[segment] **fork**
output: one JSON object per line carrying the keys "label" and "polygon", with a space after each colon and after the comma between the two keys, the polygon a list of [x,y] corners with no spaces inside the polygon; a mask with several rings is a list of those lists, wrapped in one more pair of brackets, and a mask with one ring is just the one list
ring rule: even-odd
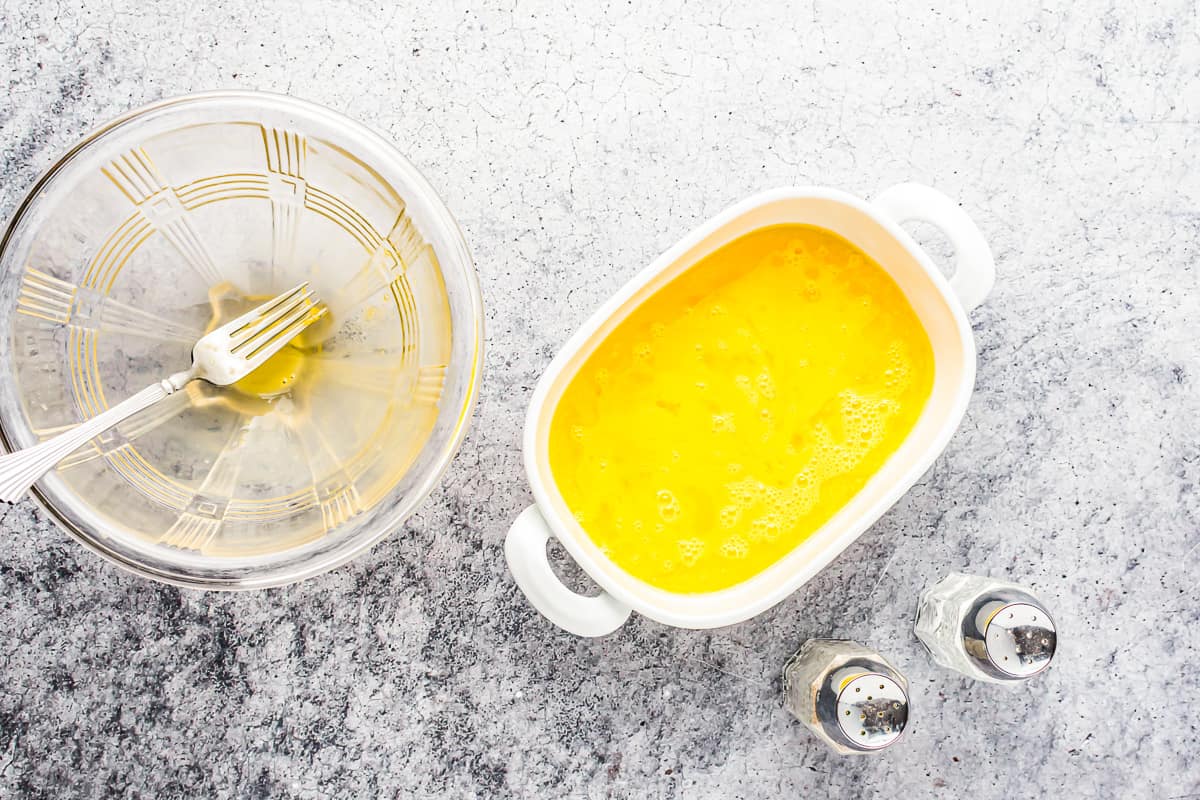
{"label": "fork", "polygon": [[192,352],[193,363],[188,370],[177,372],[65,432],[38,444],[0,457],[0,501],[12,503],[20,499],[34,483],[52,469],[61,460],[87,442],[138,412],[153,405],[198,379],[220,386],[226,386],[244,378],[282,348],[296,335],[325,315],[327,308],[317,303],[306,281],[210,332],[197,341]]}

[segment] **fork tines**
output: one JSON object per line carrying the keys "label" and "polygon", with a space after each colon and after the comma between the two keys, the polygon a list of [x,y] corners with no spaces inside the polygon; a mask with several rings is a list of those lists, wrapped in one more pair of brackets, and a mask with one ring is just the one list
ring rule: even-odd
{"label": "fork tines", "polygon": [[326,312],[325,307],[319,307],[312,301],[313,293],[306,281],[279,297],[271,304],[259,310],[254,318],[230,333],[230,352],[250,360],[277,341],[290,339]]}

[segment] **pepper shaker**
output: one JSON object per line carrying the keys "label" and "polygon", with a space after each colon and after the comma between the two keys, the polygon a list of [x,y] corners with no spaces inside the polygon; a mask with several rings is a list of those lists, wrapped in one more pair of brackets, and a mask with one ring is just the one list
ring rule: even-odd
{"label": "pepper shaker", "polygon": [[786,708],[830,748],[843,755],[871,753],[886,748],[897,740],[907,724],[909,704],[907,680],[884,658],[872,650],[849,640],[827,639],[811,639],[805,642],[784,668],[783,683]]}
{"label": "pepper shaker", "polygon": [[972,678],[993,683],[1010,684],[1030,678],[1048,667],[1056,650],[1057,636],[1055,623],[1041,603],[1026,589],[1012,582],[960,573],[952,573],[921,593],[915,626],[916,635],[938,664]]}

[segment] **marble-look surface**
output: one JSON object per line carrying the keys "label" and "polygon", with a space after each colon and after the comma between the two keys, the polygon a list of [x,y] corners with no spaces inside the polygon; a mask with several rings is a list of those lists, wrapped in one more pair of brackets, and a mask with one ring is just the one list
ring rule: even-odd
{"label": "marble-look surface", "polygon": [[[1200,274],[1200,33],[1192,0],[1027,5],[836,2],[715,4],[633,3],[602,14],[595,3],[414,4],[129,2],[41,3],[0,0],[0,49],[7,85],[0,107],[0,214],[7,216],[37,173],[88,128],[135,105],[185,91],[238,86],[280,91],[321,102],[382,129],[423,169],[461,221],[477,259],[488,315],[487,375],[474,429],[444,483],[407,527],[349,566],[297,586],[250,594],[205,594],[165,587],[124,574],[70,541],[28,503],[0,510],[0,797],[272,797],[477,796],[750,797],[1199,797],[1200,494]],[[897,506],[807,587],[756,620],[712,632],[675,630],[638,618],[607,640],[577,640],[538,617],[518,594],[501,557],[505,527],[530,500],[520,461],[520,428],[530,389],[555,350],[602,299],[695,224],[753,191],[786,184],[826,183],[866,196],[903,179],[928,182],[959,198],[987,234],[999,263],[996,291],[973,318],[980,354],[976,396],[947,452]],[[1013,692],[961,680],[934,667],[909,633],[917,591],[952,568],[1025,580],[1044,596],[1064,631],[1060,658],[1045,676]],[[788,653],[812,635],[852,636],[883,648],[912,679],[915,716],[903,742],[877,758],[834,758],[782,710],[777,675]]]}

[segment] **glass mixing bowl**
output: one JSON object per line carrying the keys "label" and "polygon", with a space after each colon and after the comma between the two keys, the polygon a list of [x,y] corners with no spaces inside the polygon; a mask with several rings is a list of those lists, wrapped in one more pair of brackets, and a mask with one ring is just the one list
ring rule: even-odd
{"label": "glass mixing bowl", "polygon": [[435,486],[463,438],[480,382],[483,308],[470,254],[453,217],[415,167],[382,138],[355,122],[316,105],[269,93],[204,93],[163,101],[127,114],[93,133],[64,155],[28,193],[0,244],[0,439],[9,450],[35,444],[188,365],[195,338],[261,300],[307,279],[330,311],[330,322],[310,329],[243,382],[230,389],[197,382],[80,448],[35,486],[32,494],[65,529],[93,550],[134,572],[166,582],[202,588],[254,588],[299,580],[342,564],[397,528]]}

